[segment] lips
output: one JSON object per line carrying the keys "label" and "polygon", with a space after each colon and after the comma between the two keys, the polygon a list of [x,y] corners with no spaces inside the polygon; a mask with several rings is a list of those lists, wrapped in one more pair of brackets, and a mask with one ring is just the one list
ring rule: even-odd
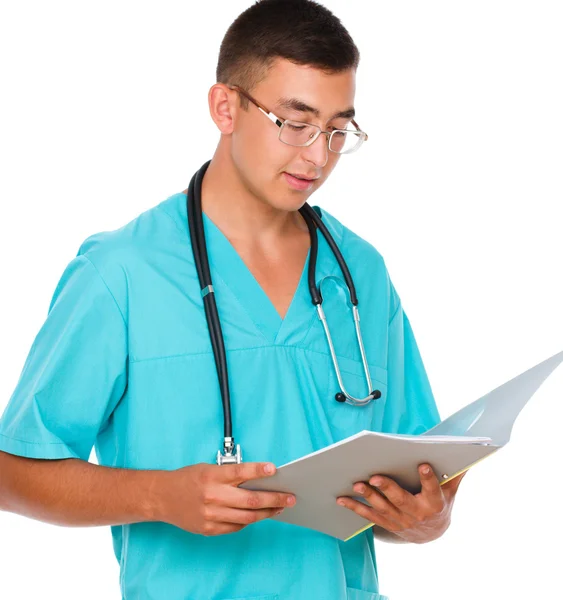
{"label": "lips", "polygon": [[285,172],[283,174],[285,179],[292,189],[303,191],[309,190],[313,187],[314,179],[303,179]]}
{"label": "lips", "polygon": [[287,173],[298,179],[308,181],[313,181],[317,179],[319,178],[317,177],[309,177],[304,175],[300,175],[291,173]]}

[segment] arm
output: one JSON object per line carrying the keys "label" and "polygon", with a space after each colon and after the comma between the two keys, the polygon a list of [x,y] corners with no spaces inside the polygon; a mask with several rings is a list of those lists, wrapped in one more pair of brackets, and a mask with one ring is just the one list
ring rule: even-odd
{"label": "arm", "polygon": [[11,512],[37,520],[63,526],[96,526],[125,524],[152,520],[155,513],[154,485],[160,471],[121,469],[96,465],[79,459],[46,460],[25,458],[0,451],[0,510]]}
{"label": "arm", "polygon": [[[257,463],[222,465],[195,464],[172,470],[145,470],[116,468],[89,463],[88,459],[101,431],[105,430],[116,407],[124,396],[128,382],[129,330],[124,269],[115,261],[93,251],[98,260],[98,267],[81,251],[93,245],[88,243],[82,246],[78,256],[69,263],[58,284],[46,320],[35,338],[14,392],[0,420],[0,509],[41,521],[64,526],[120,525],[146,521],[164,522],[201,535],[218,535],[237,531],[249,524],[277,514],[286,507],[289,494],[238,489],[240,483],[272,473]],[[100,265],[107,278],[100,276]]]}
{"label": "arm", "polygon": [[0,452],[0,509],[52,524],[67,526],[91,526],[116,525],[148,521],[163,521],[189,532],[208,536],[233,533],[248,525],[281,513],[286,507],[294,505],[295,499],[292,494],[264,491],[257,492],[239,488],[240,483],[275,474],[275,466],[269,471],[267,463],[248,463],[220,466],[201,463],[170,471],[121,469],[95,465],[80,459],[31,459]]}

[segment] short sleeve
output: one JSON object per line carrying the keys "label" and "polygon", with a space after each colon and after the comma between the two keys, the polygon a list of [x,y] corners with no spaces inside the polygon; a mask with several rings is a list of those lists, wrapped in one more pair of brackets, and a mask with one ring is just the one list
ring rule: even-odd
{"label": "short sleeve", "polygon": [[125,391],[127,379],[127,327],[118,304],[94,265],[85,255],[79,254],[67,266],[55,290],[46,319],[35,338],[14,391],[0,419],[0,450],[25,457],[52,459],[75,457],[88,461],[97,436],[105,427],[111,414]]}
{"label": "short sleeve", "polygon": [[409,320],[391,283],[392,294],[395,298],[396,307],[389,323],[388,334],[388,378],[387,399],[383,421],[383,431],[388,433],[421,434],[440,422],[439,413],[418,346]]}

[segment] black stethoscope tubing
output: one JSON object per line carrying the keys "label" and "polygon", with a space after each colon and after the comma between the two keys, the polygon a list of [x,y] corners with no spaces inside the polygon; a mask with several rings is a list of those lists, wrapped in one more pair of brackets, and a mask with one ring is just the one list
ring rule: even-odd
{"label": "black stethoscope tubing", "polygon": [[[204,230],[201,192],[203,177],[211,161],[209,159],[191,178],[187,191],[186,204],[189,229],[194,260],[197,271],[218,378],[222,400],[224,420],[224,437],[226,441],[225,449],[228,455],[233,451],[234,445],[226,353],[218,311],[213,290]],[[318,248],[317,228],[323,234],[338,263],[349,290],[351,303],[356,307],[358,303],[356,291],[349,269],[337,245],[320,216],[309,204],[305,203],[299,210],[305,221],[309,231],[311,243],[308,270],[308,282],[312,303],[317,306],[323,301],[320,289],[317,288],[315,278]],[[376,390],[374,398],[381,393]]]}
{"label": "black stethoscope tubing", "polygon": [[[196,173],[191,179],[188,189],[187,200],[188,220],[194,258],[201,290],[213,285],[210,271],[207,250],[205,241],[201,199],[201,190],[203,177],[211,161],[207,161]],[[226,356],[222,331],[214,294],[209,292],[202,297],[218,376],[223,406],[224,420],[224,435],[227,439],[232,437],[232,422]]]}

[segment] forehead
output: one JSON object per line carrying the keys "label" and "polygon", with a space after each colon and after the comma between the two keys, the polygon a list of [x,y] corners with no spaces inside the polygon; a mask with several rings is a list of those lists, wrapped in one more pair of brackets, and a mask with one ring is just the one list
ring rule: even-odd
{"label": "forehead", "polygon": [[328,118],[337,112],[351,108],[354,104],[355,88],[355,70],[351,69],[343,72],[328,74],[317,68],[309,66],[297,65],[285,59],[276,59],[264,78],[254,89],[257,97],[271,108],[287,108],[287,99],[297,99],[309,106],[318,109],[321,117]]}

